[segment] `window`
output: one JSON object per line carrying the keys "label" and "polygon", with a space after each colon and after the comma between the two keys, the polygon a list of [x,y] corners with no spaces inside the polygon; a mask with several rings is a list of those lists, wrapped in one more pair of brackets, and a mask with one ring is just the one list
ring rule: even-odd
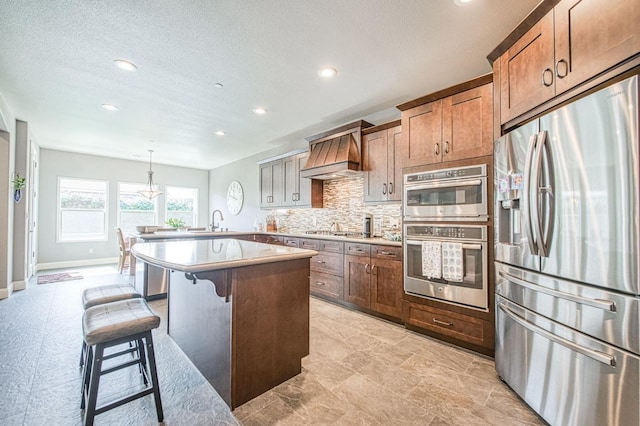
{"label": "window", "polygon": [[95,180],[85,180],[69,178],[58,178],[58,217],[57,238],[58,242],[85,241],[104,241],[108,240],[107,229],[107,206],[108,182]]}
{"label": "window", "polygon": [[157,199],[149,200],[136,192],[145,189],[146,184],[126,183],[118,183],[118,225],[122,230],[124,234],[135,232],[138,225],[156,225],[158,220],[157,217]]}
{"label": "window", "polygon": [[183,226],[192,227],[197,226],[198,188],[175,187],[165,186],[166,206],[166,220],[175,219],[182,220]]}

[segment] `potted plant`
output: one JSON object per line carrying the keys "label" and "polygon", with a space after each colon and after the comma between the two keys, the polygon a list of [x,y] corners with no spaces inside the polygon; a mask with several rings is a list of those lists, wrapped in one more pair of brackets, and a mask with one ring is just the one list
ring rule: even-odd
{"label": "potted plant", "polygon": [[11,181],[13,186],[14,192],[14,198],[15,202],[19,202],[21,200],[22,196],[22,190],[25,188],[26,184],[26,179],[25,177],[21,177],[19,173],[16,173],[16,174],[13,180]]}
{"label": "potted plant", "polygon": [[184,221],[182,219],[176,218],[169,218],[166,222],[166,224],[173,228],[180,229],[185,227]]}

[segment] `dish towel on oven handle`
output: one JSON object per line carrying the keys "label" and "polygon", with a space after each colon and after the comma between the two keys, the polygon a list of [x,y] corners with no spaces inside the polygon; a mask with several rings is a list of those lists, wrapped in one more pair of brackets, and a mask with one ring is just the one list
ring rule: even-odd
{"label": "dish towel on oven handle", "polygon": [[441,247],[442,251],[442,278],[448,281],[461,282],[463,281],[464,270],[463,259],[463,250],[462,243],[443,242]]}
{"label": "dish towel on oven handle", "polygon": [[422,241],[422,275],[427,277],[440,279],[442,275],[441,248],[441,242],[437,241]]}

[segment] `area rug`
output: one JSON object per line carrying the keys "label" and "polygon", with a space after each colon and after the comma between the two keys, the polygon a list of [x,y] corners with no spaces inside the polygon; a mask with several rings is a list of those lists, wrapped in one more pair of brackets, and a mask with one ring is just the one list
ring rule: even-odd
{"label": "area rug", "polygon": [[72,272],[70,273],[61,273],[42,275],[38,276],[37,280],[37,284],[44,284],[51,283],[60,282],[83,279],[83,276],[78,274],[77,272]]}

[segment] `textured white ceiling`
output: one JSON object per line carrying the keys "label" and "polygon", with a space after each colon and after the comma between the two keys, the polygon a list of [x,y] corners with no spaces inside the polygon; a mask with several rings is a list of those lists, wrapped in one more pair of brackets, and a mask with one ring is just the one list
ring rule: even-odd
{"label": "textured white ceiling", "polygon": [[[368,118],[374,125],[400,117],[393,106],[492,71],[485,57],[535,6],[539,0],[477,0],[466,6],[456,6],[453,0],[121,0],[110,1],[64,0],[3,0],[0,4],[0,91],[18,119],[29,122],[41,147],[143,161],[148,159],[147,149],[155,149],[154,162],[205,169],[210,169],[308,136],[357,119]],[[114,59],[126,59],[138,65],[138,71],[131,74],[114,67]],[[322,80],[316,70],[328,64],[339,70],[336,79]],[[263,105],[269,113],[257,117],[251,109]],[[116,113],[102,109],[103,102],[120,106]],[[223,138],[214,134],[218,129],[228,133]],[[225,85],[222,89],[214,88],[216,81]]]}

